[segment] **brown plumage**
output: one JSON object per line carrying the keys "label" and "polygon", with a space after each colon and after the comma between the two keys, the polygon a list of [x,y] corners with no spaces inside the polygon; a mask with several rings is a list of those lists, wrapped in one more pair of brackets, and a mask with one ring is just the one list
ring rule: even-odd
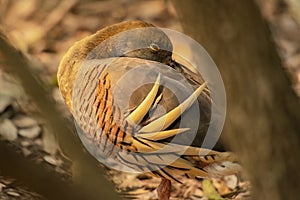
{"label": "brown plumage", "polygon": [[[68,51],[59,65],[58,74],[59,87],[64,98],[77,123],[83,131],[83,136],[88,143],[88,147],[101,156],[113,158],[132,169],[151,174],[163,178],[159,193],[161,199],[167,199],[170,194],[164,194],[170,186],[169,181],[179,181],[177,177],[183,175],[193,178],[197,176],[203,177],[220,176],[234,173],[240,168],[236,161],[235,156],[228,152],[220,152],[212,150],[199,148],[207,130],[210,118],[210,112],[211,103],[208,91],[199,74],[196,74],[172,60],[172,44],[167,35],[159,29],[148,23],[137,21],[121,23],[105,28],[90,36],[74,44]],[[201,116],[199,123],[193,120],[200,112]],[[189,141],[190,137],[194,137],[193,133],[197,133],[195,141]],[[123,35],[122,32],[132,30]],[[144,48],[137,48],[140,44]],[[140,29],[148,26],[149,29]]]}

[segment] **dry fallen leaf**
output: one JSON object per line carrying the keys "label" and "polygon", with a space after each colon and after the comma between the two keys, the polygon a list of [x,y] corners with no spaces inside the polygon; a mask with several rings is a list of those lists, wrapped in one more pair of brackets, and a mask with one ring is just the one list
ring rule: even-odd
{"label": "dry fallen leaf", "polygon": [[32,139],[38,137],[41,132],[41,128],[39,126],[35,126],[33,127],[22,129],[20,129],[18,133],[21,137],[22,136],[26,138]]}
{"label": "dry fallen leaf", "polygon": [[27,128],[35,126],[37,126],[37,121],[34,119],[30,117],[25,115],[22,115],[18,114],[20,115],[15,116],[12,120],[15,125],[19,128]]}
{"label": "dry fallen leaf", "polygon": [[5,140],[13,141],[17,139],[17,131],[18,131],[14,124],[8,119],[4,119],[1,123],[0,121],[0,138],[7,139]]}
{"label": "dry fallen leaf", "polygon": [[59,164],[58,160],[51,156],[44,156],[43,159],[48,163],[55,166],[58,166]]}

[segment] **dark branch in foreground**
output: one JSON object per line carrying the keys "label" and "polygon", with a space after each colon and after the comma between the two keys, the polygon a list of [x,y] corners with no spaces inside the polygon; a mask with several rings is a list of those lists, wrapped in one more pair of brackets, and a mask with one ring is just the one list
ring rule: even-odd
{"label": "dark branch in foreground", "polygon": [[89,194],[85,194],[85,191],[73,185],[66,181],[61,180],[61,177],[56,173],[44,167],[40,164],[34,163],[34,161],[28,159],[23,156],[22,152],[18,152],[18,148],[7,142],[1,140],[0,145],[0,158],[1,162],[0,169],[1,174],[6,176],[11,177],[23,182],[26,186],[32,190],[37,192],[42,195],[48,199],[82,199],[91,197]]}
{"label": "dark branch in foreground", "polygon": [[54,175],[49,174],[40,166],[36,165],[29,161],[13,153],[7,145],[0,143],[1,161],[0,170],[3,175],[7,175],[18,178],[34,191],[43,195],[48,199],[101,199],[99,198],[113,200],[119,198],[114,191],[112,184],[107,181],[104,177],[104,169],[99,167],[98,162],[89,155],[83,151],[81,144],[78,139],[72,132],[70,124],[54,106],[54,101],[41,85],[37,78],[30,71],[30,65],[23,55],[10,45],[5,38],[4,34],[0,32],[0,55],[4,62],[3,67],[9,72],[15,76],[20,80],[25,91],[32,99],[36,104],[50,129],[54,133],[62,151],[73,161],[76,177],[75,180],[75,186],[70,186],[64,185],[62,181]]}

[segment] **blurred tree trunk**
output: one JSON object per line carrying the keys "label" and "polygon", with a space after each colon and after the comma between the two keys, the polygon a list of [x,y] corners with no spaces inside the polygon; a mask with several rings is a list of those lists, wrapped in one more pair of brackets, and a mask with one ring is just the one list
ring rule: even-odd
{"label": "blurred tree trunk", "polygon": [[271,38],[269,29],[261,17],[259,10],[254,1],[248,0],[243,1],[229,0],[172,0],[182,22],[185,32],[194,38],[205,48],[215,61],[221,73],[226,87],[228,108],[224,131],[225,141],[230,148],[237,153],[249,176],[253,186],[253,199],[273,200],[286,199],[298,199],[300,188],[300,175],[299,171],[300,161],[299,157],[300,153],[300,107],[299,100],[291,88],[291,84],[282,66]]}

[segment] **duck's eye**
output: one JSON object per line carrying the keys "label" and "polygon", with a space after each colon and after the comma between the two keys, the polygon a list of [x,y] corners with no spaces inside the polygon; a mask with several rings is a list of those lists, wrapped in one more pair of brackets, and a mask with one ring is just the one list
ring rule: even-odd
{"label": "duck's eye", "polygon": [[156,51],[160,50],[160,47],[155,43],[151,43],[149,47],[152,51]]}

